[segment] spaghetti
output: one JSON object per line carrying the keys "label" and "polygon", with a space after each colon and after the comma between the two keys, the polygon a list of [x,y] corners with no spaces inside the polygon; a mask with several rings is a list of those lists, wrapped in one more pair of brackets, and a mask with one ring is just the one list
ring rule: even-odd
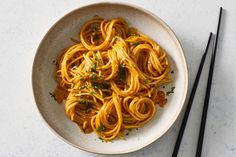
{"label": "spaghetti", "polygon": [[88,133],[95,132],[103,140],[108,141],[118,137],[123,137],[125,129],[139,128],[152,119],[156,112],[156,104],[162,107],[166,104],[167,100],[164,92],[157,88],[164,84],[171,82],[170,71],[170,64],[164,50],[155,42],[140,32],[133,28],[129,28],[127,24],[122,18],[118,18],[109,20],[101,18],[94,18],[83,25],[80,32],[80,41],[67,49],[58,59],[59,63],[57,67],[56,79],[58,83],[58,87],[55,91],[55,95],[59,103],[64,99],[66,100],[65,109],[67,116],[78,125],[82,129],[84,133]]}

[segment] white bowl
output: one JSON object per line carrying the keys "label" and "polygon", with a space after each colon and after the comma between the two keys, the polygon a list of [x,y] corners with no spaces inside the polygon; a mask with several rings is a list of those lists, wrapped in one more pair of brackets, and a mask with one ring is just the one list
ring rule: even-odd
{"label": "white bowl", "polygon": [[[138,150],[157,140],[160,137],[170,128],[177,118],[183,106],[186,96],[188,84],[188,75],[186,63],[182,47],[176,36],[167,24],[163,22],[160,18],[146,10],[132,5],[112,3],[98,3],[79,8],[66,15],[62,18],[50,29],[41,42],[38,48],[33,65],[32,80],[33,90],[36,103],[39,111],[43,118],[54,133],[66,142],[80,149],[91,152],[105,154],[119,154],[126,153]],[[168,103],[163,109],[159,109],[155,117],[150,122],[139,129],[131,132],[126,138],[126,140],[117,140],[105,143],[98,139],[94,133],[87,135],[81,132],[77,125],[71,121],[66,117],[63,104],[58,104],[50,97],[49,92],[52,92],[56,88],[56,83],[53,78],[55,66],[52,62],[62,50],[72,44],[71,37],[78,38],[78,34],[82,25],[88,20],[95,16],[93,15],[97,15],[108,18],[122,17],[131,25],[150,37],[162,46],[167,52],[170,59],[172,60],[175,71],[173,86],[175,86],[175,93],[168,97]]]}

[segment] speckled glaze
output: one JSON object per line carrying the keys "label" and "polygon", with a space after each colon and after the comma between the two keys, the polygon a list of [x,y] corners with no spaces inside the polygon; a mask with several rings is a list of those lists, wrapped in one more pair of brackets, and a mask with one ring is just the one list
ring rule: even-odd
{"label": "speckled glaze", "polygon": [[[183,106],[186,96],[188,85],[188,73],[185,59],[181,45],[172,30],[160,18],[141,8],[125,4],[105,3],[100,3],[87,6],[77,9],[66,15],[61,19],[50,29],[41,42],[36,54],[33,67],[32,78],[32,82],[35,100],[40,113],[45,121],[54,133],[66,142],[80,149],[91,152],[105,154],[119,154],[126,153],[138,150],[153,142],[163,135],[171,126],[177,118]],[[174,94],[168,97],[168,103],[163,109],[159,109],[155,117],[150,122],[140,129],[132,131],[129,136],[126,136],[126,140],[116,140],[112,142],[105,143],[98,139],[95,134],[86,135],[82,133],[75,123],[71,122],[66,116],[64,111],[64,107],[62,104],[58,104],[50,97],[49,92],[53,91],[56,85],[56,83],[53,78],[55,67],[53,61],[62,50],[72,44],[70,38],[72,37],[78,39],[78,34],[82,25],[88,20],[92,18],[95,14],[107,18],[123,17],[127,21],[129,25],[135,27],[142,32],[150,37],[161,45],[167,52],[170,59],[172,60],[175,71],[175,76],[173,84],[176,88]]]}

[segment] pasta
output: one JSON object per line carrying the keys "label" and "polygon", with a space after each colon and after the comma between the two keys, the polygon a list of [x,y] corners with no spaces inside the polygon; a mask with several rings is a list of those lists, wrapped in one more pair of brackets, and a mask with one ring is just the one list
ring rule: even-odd
{"label": "pasta", "polygon": [[59,103],[65,100],[65,107],[66,115],[79,126],[84,133],[88,133],[95,132],[102,140],[109,141],[118,137],[123,138],[125,129],[139,128],[152,119],[156,112],[156,105],[163,107],[166,103],[165,93],[158,88],[162,85],[171,82],[170,69],[171,66],[166,53],[158,44],[134,28],[130,28],[126,22],[121,18],[117,18],[109,20],[101,18],[94,18],[83,25],[80,32],[80,41],[66,49],[58,59],[56,78],[58,85],[54,93],[56,98]]}

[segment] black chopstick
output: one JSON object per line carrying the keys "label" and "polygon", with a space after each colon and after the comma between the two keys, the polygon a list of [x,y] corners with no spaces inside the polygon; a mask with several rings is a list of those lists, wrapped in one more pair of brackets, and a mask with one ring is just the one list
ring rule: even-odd
{"label": "black chopstick", "polygon": [[196,157],[201,157],[202,147],[204,137],[205,127],[207,115],[209,101],[211,89],[212,80],[214,68],[216,54],[218,41],[219,34],[221,22],[222,11],[222,7],[220,7],[219,19],[218,21],[217,32],[214,46],[213,51],[211,58],[211,60],[209,72],[207,86],[205,95],[205,99],[204,104],[202,116],[200,129],[199,134],[197,149],[196,153]]}
{"label": "black chopstick", "polygon": [[190,96],[186,109],[181,126],[179,132],[175,145],[173,152],[172,157],[177,157],[179,149],[182,139],[183,135],[186,125],[188,118],[192,105],[196,91],[199,81],[205,60],[208,50],[211,41],[212,35],[212,33],[210,33],[208,41],[204,54],[202,55],[201,62],[200,62],[198,70],[194,83]]}

